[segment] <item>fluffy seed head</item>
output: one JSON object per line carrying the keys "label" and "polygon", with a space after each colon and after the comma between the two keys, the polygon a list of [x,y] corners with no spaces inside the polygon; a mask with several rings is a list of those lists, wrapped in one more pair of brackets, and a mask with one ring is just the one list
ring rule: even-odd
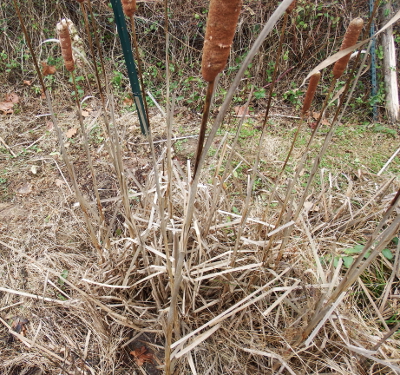
{"label": "fluffy seed head", "polygon": [[242,0],[211,0],[209,10],[202,59],[202,77],[208,82],[213,82],[215,78],[224,68],[228,59],[236,27],[242,4]]}
{"label": "fluffy seed head", "polygon": [[319,81],[321,76],[321,72],[318,72],[311,76],[308,87],[303,104],[302,110],[302,114],[304,114],[310,109],[317,87]]}
{"label": "fluffy seed head", "polygon": [[123,10],[126,16],[131,17],[135,13],[136,9],[136,0],[122,0],[122,2]]}
{"label": "fluffy seed head", "polygon": [[66,69],[71,72],[74,70],[74,63],[72,55],[71,37],[70,36],[67,20],[63,19],[57,24],[57,30],[59,37],[61,48],[62,53],[62,57],[63,57]]}
{"label": "fluffy seed head", "polygon": [[[343,50],[352,46],[356,44],[357,41],[363,27],[363,20],[360,18],[356,18],[351,21],[348,27],[343,40],[340,50]],[[336,62],[333,68],[333,74],[336,79],[340,78],[346,68],[351,55],[351,53],[343,57]]]}

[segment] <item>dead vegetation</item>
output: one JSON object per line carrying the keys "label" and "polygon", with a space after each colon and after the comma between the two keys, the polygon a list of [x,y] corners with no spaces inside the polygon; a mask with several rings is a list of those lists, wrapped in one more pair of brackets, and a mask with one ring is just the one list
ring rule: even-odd
{"label": "dead vegetation", "polygon": [[[399,302],[400,224],[398,176],[390,172],[380,176],[363,167],[349,171],[321,168],[320,164],[342,116],[340,105],[321,133],[322,108],[313,131],[305,132],[306,144],[293,143],[273,135],[266,114],[256,141],[237,147],[246,117],[246,107],[237,123],[223,124],[228,131],[217,135],[241,77],[239,72],[215,120],[200,156],[198,173],[193,175],[193,155],[186,160],[179,156],[175,135],[184,124],[173,119],[174,96],[165,117],[152,112],[147,138],[139,135],[137,114],[116,112],[106,79],[102,77],[107,100],[87,99],[84,110],[79,100],[75,109],[55,117],[52,106],[59,106],[43,86],[46,103],[40,110],[48,115],[39,126],[17,114],[1,118],[0,128],[4,133],[1,166],[6,171],[7,191],[2,192],[0,207],[0,272],[3,281],[0,287],[1,374],[163,374],[395,374],[400,372]],[[242,75],[256,51],[252,49],[242,67]],[[276,20],[292,2],[284,0]],[[18,132],[18,143],[10,125]],[[43,134],[41,139],[35,131],[38,127]],[[294,150],[291,158],[281,158]]]}

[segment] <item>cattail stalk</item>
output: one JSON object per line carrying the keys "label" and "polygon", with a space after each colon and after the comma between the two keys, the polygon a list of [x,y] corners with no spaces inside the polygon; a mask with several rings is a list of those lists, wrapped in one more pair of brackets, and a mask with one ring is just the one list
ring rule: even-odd
{"label": "cattail stalk", "polygon": [[[31,53],[43,92],[45,93],[47,102],[51,116],[56,132],[60,146],[62,156],[65,163],[74,188],[75,194],[84,215],[84,219],[87,225],[92,242],[98,252],[102,262],[104,259],[101,246],[96,237],[95,232],[90,220],[89,212],[94,214],[87,203],[82,194],[77,183],[77,180],[73,164],[65,150],[63,135],[58,125],[58,121],[55,115],[50,96],[44,82],[42,74],[40,70],[32,44],[24,22],[20,12],[17,0],[13,0],[14,6],[29,49]],[[70,62],[72,58],[72,50],[71,53]]]}
{"label": "cattail stalk", "polygon": [[[299,176],[304,166],[307,155],[312,141],[322,120],[322,115],[328,103],[328,100],[334,88],[338,78],[342,75],[346,67],[350,57],[350,53],[336,62],[333,69],[334,78],[332,82],[325,100],[315,127],[309,140],[301,160],[296,169],[295,177],[289,186],[288,190],[292,189]],[[313,166],[308,179],[306,186],[295,211],[292,218],[295,222],[297,220],[303,207],[308,191],[316,173],[319,165],[323,157],[332,138],[338,113],[343,102],[341,101],[337,110],[334,118],[330,126],[330,130],[326,136],[320,152],[314,160]],[[356,43],[363,26],[363,21],[360,17],[351,21],[344,38],[341,48],[341,50],[351,47]],[[279,221],[282,216],[283,211],[286,207],[288,202],[287,197],[280,212]],[[278,258],[282,255],[283,247],[282,245],[278,254]],[[289,209],[292,209],[293,196],[290,197],[291,202]],[[292,229],[288,229],[287,237],[290,235]],[[305,102],[302,110],[307,109],[304,105],[308,104]],[[285,241],[281,242],[283,246]]]}
{"label": "cattail stalk", "polygon": [[122,4],[123,10],[124,12],[127,17],[132,17],[136,11],[136,0],[122,0]]}
{"label": "cattail stalk", "polygon": [[230,51],[242,3],[242,0],[210,0],[209,14],[207,22],[202,61],[202,75],[206,82],[213,82],[215,78],[225,67]]}
{"label": "cattail stalk", "polygon": [[296,5],[296,0],[294,0],[291,4],[286,10],[286,13],[290,14],[294,9]]}
{"label": "cattail stalk", "polygon": [[278,179],[279,180],[287,164],[292,152],[299,133],[302,125],[304,123],[304,119],[306,114],[310,108],[321,76],[321,72],[318,72],[311,76],[308,87],[303,104],[301,115],[301,118],[294,137],[289,151],[286,158],[280,173]]}
{"label": "cattail stalk", "polygon": [[196,174],[200,160],[204,143],[206,130],[207,128],[207,123],[209,115],[214,87],[214,81],[208,83],[206,95],[205,103],[202,116],[202,120],[200,128],[199,137],[196,155],[195,162],[194,171],[194,175]]}
{"label": "cattail stalk", "polygon": [[[363,20],[360,18],[356,18],[351,21],[348,27],[341,46],[340,50],[343,50],[352,46],[356,44],[357,41],[363,27]],[[339,79],[343,73],[346,68],[351,55],[351,52],[337,61],[336,62],[333,68],[333,74],[335,79]]]}
{"label": "cattail stalk", "polygon": [[74,69],[74,63],[72,53],[72,44],[67,21],[63,18],[57,25],[57,30],[59,37],[61,47],[62,55],[66,69],[71,73]]}
{"label": "cattail stalk", "polygon": [[303,104],[302,111],[302,115],[306,115],[304,114],[310,109],[312,101],[313,101],[316,90],[321,76],[321,72],[318,72],[313,75],[312,75],[310,79],[308,88],[305,97]]}
{"label": "cattail stalk", "polygon": [[208,119],[215,78],[225,67],[229,55],[239,16],[242,4],[242,0],[211,0],[210,3],[202,59],[202,75],[205,81],[209,83],[206,96],[196,155],[196,160],[194,170],[194,175],[196,174],[201,156],[205,137],[206,127]]}
{"label": "cattail stalk", "polygon": [[[158,174],[157,165],[157,160],[150,127],[148,127],[146,134],[150,147],[156,183],[156,190],[159,198],[158,203],[161,220],[161,229],[165,250],[167,257],[167,269],[171,290],[174,286],[174,280],[172,270],[168,240],[166,229],[166,223],[163,214],[165,209],[163,196],[161,190]],[[130,18],[132,31],[132,37],[134,49],[137,61],[138,73],[142,94],[144,101],[145,112],[147,119],[147,123],[150,124],[148,112],[148,108],[145,93],[145,89],[142,71],[142,65],[140,57],[134,18],[134,14],[136,10],[136,0],[122,0],[122,3],[124,14]]]}

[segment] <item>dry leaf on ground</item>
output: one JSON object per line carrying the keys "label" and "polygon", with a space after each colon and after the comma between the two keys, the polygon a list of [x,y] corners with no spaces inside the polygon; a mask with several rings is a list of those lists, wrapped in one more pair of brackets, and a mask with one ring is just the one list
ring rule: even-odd
{"label": "dry leaf on ground", "polygon": [[19,102],[19,96],[15,93],[11,93],[6,95],[5,100],[6,102],[10,102],[14,104],[20,103]]}
{"label": "dry leaf on ground", "polygon": [[55,66],[49,65],[45,62],[41,62],[42,68],[42,72],[43,76],[45,76],[55,74],[56,70]]}
{"label": "dry leaf on ground", "polygon": [[0,102],[0,111],[4,113],[2,114],[11,114],[13,113],[13,109],[12,109],[14,105],[12,102]]}
{"label": "dry leaf on ground", "polygon": [[153,354],[151,353],[145,353],[147,352],[147,348],[144,346],[142,346],[142,347],[130,352],[130,354],[134,356],[134,359],[137,365],[139,366],[143,366],[143,364],[147,362],[152,363],[153,361]]}
{"label": "dry leaf on ground", "polygon": [[330,126],[332,124],[326,119],[322,119],[321,122],[321,124],[326,126]]}
{"label": "dry leaf on ground", "polygon": [[[27,331],[26,324],[30,321],[20,316],[14,316],[9,319],[12,320],[11,327],[11,329],[17,333],[22,335],[25,336]],[[11,333],[8,339],[8,343],[12,343],[14,341],[14,337]]]}
{"label": "dry leaf on ground", "polygon": [[127,98],[124,98],[123,103],[124,106],[132,106],[133,104],[133,99],[129,97],[125,97]]}
{"label": "dry leaf on ground", "polygon": [[65,134],[67,138],[72,138],[77,132],[77,128],[70,128]]}
{"label": "dry leaf on ground", "polygon": [[61,187],[65,182],[64,181],[60,179],[56,179],[55,182],[55,183],[57,187]]}
{"label": "dry leaf on ground", "polygon": [[49,131],[53,130],[54,126],[53,122],[51,121],[47,121],[46,124],[46,129]]}
{"label": "dry leaf on ground", "polygon": [[17,193],[22,195],[26,195],[32,192],[32,185],[29,183],[24,183],[19,189],[18,187]]}
{"label": "dry leaf on ground", "polygon": [[23,84],[29,86],[31,86],[31,81],[29,80],[23,80]]}
{"label": "dry leaf on ground", "polygon": [[234,109],[235,113],[237,117],[242,117],[243,115],[248,116],[249,114],[249,109],[246,110],[246,106],[235,106]]}
{"label": "dry leaf on ground", "polygon": [[12,320],[11,328],[16,332],[22,334],[24,337],[25,335],[27,330],[26,325],[29,321],[26,319],[22,317],[18,316],[15,316],[11,318]]}

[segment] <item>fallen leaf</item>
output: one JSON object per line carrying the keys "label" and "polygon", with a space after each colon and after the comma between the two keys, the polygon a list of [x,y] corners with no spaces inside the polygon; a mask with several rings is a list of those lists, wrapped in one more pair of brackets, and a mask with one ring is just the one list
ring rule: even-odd
{"label": "fallen leaf", "polygon": [[326,119],[322,119],[321,124],[326,126],[330,126],[331,125],[329,121]]}
{"label": "fallen leaf", "polygon": [[31,81],[29,80],[23,80],[23,84],[29,86],[31,86]]}
{"label": "fallen leaf", "polygon": [[[27,331],[26,324],[30,322],[26,319],[22,317],[18,316],[14,316],[10,318],[12,321],[11,325],[11,329],[17,333],[22,335],[25,336]],[[8,343],[12,343],[14,341],[14,337],[11,333],[8,339]]]}
{"label": "fallen leaf", "polygon": [[89,116],[89,112],[84,110],[83,109],[81,113],[83,117],[88,117]]}
{"label": "fallen leaf", "polygon": [[28,193],[32,192],[32,185],[30,183],[26,183],[20,187],[17,191],[18,194],[25,195],[30,194]]}
{"label": "fallen leaf", "polygon": [[36,175],[38,171],[38,169],[36,165],[33,165],[30,170],[32,174]]}
{"label": "fallen leaf", "polygon": [[0,111],[4,113],[2,114],[11,114],[13,113],[13,109],[12,109],[14,105],[12,102],[6,101],[8,102],[0,102]]}
{"label": "fallen leaf", "polygon": [[309,211],[312,207],[314,204],[314,203],[306,201],[305,203],[304,201],[303,207],[305,211]]}
{"label": "fallen leaf", "polygon": [[70,128],[65,134],[67,138],[72,138],[77,132],[77,128]]}
{"label": "fallen leaf", "polygon": [[133,104],[133,99],[129,97],[126,97],[123,101],[123,105],[126,106],[132,106]]}
{"label": "fallen leaf", "polygon": [[313,122],[309,124],[309,127],[314,130],[317,126],[317,122]]}
{"label": "fallen leaf", "polygon": [[151,353],[145,353],[147,352],[147,348],[144,346],[142,346],[142,347],[130,352],[130,354],[134,356],[134,359],[137,365],[139,366],[143,366],[143,364],[147,362],[152,363],[153,361],[153,354]]}
{"label": "fallen leaf", "polygon": [[41,93],[41,99],[46,99],[46,95],[44,91],[43,90],[42,88]]}
{"label": "fallen leaf", "polygon": [[57,187],[61,187],[65,182],[63,180],[57,179],[56,178],[55,183]]}
{"label": "fallen leaf", "polygon": [[11,327],[15,332],[20,333],[24,336],[25,336],[26,332],[26,325],[29,321],[26,319],[22,317],[18,316],[15,316],[11,318],[13,320],[11,326]]}
{"label": "fallen leaf", "polygon": [[42,72],[43,76],[45,76],[55,74],[56,70],[55,66],[49,65],[45,62],[41,62],[42,68]]}
{"label": "fallen leaf", "polygon": [[242,117],[243,115],[248,116],[249,114],[249,109],[246,110],[246,106],[235,106],[234,109],[235,113],[237,117]]}
{"label": "fallen leaf", "polygon": [[318,119],[320,115],[320,113],[318,112],[312,112],[312,116],[315,120],[319,120]]}
{"label": "fallen leaf", "polygon": [[19,96],[15,93],[11,93],[6,95],[5,100],[6,102],[10,102],[14,104],[20,103],[19,102]]}
{"label": "fallen leaf", "polygon": [[51,121],[47,121],[46,124],[46,129],[50,131],[53,130],[54,126],[53,122]]}

